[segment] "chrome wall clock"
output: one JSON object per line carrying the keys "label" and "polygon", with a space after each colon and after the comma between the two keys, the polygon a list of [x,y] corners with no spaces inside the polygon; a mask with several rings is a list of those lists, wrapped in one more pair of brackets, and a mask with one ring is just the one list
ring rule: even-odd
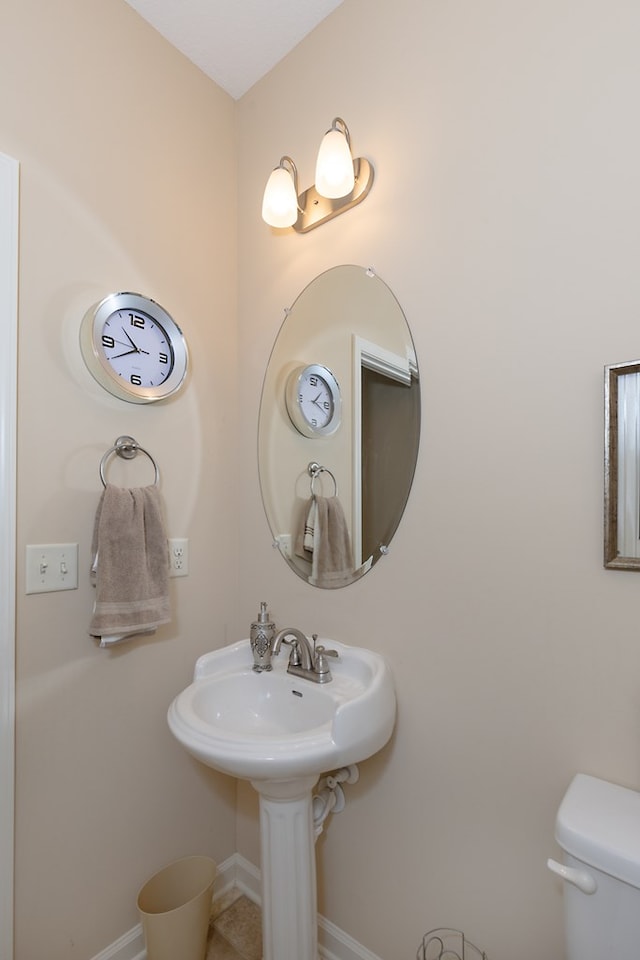
{"label": "chrome wall clock", "polygon": [[308,438],[316,438],[329,436],[337,430],[341,422],[341,397],[339,385],[331,371],[321,364],[311,364],[294,369],[287,379],[285,395],[286,408],[291,422],[302,435]]}
{"label": "chrome wall clock", "polygon": [[80,345],[83,358],[91,374],[103,388],[120,399],[135,403],[148,403],[164,399],[176,393],[184,383],[188,365],[188,352],[186,342],[181,330],[169,314],[155,301],[136,293],[122,292],[109,295],[89,309],[82,320],[80,331]]}

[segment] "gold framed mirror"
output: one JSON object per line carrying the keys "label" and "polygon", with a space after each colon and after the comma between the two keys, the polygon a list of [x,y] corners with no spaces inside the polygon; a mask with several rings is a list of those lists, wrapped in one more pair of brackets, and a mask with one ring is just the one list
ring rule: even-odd
{"label": "gold framed mirror", "polygon": [[640,360],[605,366],[605,438],[604,543],[604,566],[609,569],[640,570]]}

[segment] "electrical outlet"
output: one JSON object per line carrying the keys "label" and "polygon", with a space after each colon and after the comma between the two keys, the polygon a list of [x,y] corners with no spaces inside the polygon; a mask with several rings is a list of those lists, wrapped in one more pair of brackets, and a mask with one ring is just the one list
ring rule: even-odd
{"label": "electrical outlet", "polygon": [[184,538],[173,538],[168,540],[169,548],[169,577],[182,577],[187,576],[189,572],[188,539]]}

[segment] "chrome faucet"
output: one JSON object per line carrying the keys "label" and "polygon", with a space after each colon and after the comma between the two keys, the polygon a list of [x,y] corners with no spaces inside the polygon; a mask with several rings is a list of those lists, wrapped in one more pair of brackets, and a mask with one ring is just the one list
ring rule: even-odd
{"label": "chrome faucet", "polygon": [[326,659],[327,656],[337,657],[338,653],[334,650],[327,650],[321,645],[316,646],[317,634],[312,634],[313,649],[308,639],[298,628],[283,628],[276,636],[273,643],[272,655],[279,655],[281,643],[286,643],[292,647],[287,668],[288,673],[319,683],[329,682],[332,678]]}

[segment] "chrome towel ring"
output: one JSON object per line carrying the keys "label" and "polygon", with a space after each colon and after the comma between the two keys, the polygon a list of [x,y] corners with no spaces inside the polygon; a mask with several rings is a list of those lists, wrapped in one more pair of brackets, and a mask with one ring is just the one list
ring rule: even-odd
{"label": "chrome towel ring", "polygon": [[314,484],[322,472],[323,473],[327,473],[333,481],[334,485],[334,496],[338,497],[338,487],[336,479],[333,473],[327,468],[313,461],[308,464],[308,473],[311,478],[310,487],[312,496],[316,495]]}
{"label": "chrome towel ring", "polygon": [[134,438],[125,435],[117,438],[114,444],[103,456],[100,462],[99,468],[100,478],[104,487],[107,485],[104,470],[106,462],[111,455],[115,454],[127,460],[135,458],[138,452],[145,454],[150,460],[154,468],[155,474],[154,485],[159,486],[159,469],[152,455],[139,444]]}

